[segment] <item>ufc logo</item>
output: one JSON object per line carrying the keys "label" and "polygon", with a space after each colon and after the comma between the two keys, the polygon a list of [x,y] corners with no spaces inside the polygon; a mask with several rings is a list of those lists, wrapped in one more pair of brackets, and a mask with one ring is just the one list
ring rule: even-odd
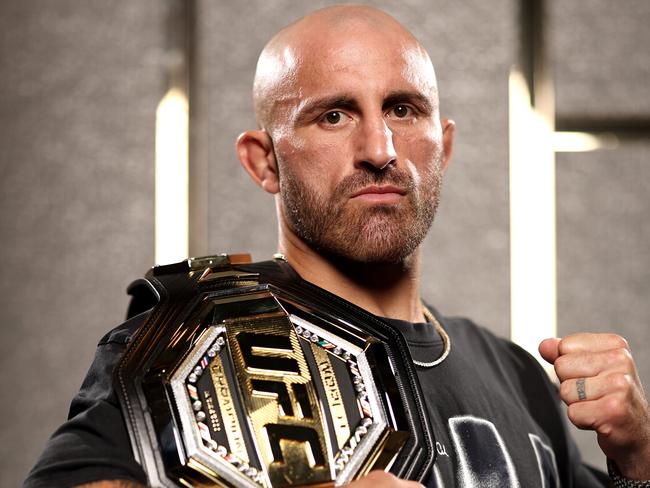
{"label": "ufc logo", "polygon": [[331,475],[325,445],[324,429],[313,383],[303,352],[291,325],[288,321],[278,321],[272,331],[256,329],[250,326],[235,334],[236,349],[234,356],[239,357],[243,367],[238,374],[245,382],[250,396],[247,400],[250,417],[253,421],[255,434],[262,456],[268,467],[268,471],[272,484],[305,483],[328,481]]}

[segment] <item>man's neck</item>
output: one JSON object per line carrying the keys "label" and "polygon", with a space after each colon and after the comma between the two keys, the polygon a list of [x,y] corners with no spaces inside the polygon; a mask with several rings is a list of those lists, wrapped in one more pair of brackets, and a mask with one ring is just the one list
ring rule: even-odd
{"label": "man's neck", "polygon": [[300,276],[304,279],[339,296],[376,315],[414,322],[424,321],[422,306],[420,299],[420,248],[404,262],[397,264],[360,263],[343,259],[326,257],[318,253],[301,241],[297,242],[280,237],[280,251]]}

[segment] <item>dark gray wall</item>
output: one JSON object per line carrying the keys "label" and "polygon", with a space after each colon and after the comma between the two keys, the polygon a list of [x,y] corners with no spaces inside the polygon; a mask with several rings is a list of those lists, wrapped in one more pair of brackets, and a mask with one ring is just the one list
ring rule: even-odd
{"label": "dark gray wall", "polygon": [[0,238],[1,300],[0,381],[3,393],[0,408],[0,487],[17,487],[54,429],[66,418],[69,401],[78,388],[92,358],[98,338],[123,319],[127,302],[125,286],[149,267],[153,260],[153,169],[154,113],[162,88],[159,61],[162,42],[161,3],[156,0],[137,2],[4,0],[0,5]]}
{"label": "dark gray wall", "polygon": [[[647,353],[650,341],[650,218],[650,141],[626,143],[616,150],[591,153],[561,154],[557,161],[558,259],[558,329],[561,336],[577,332],[617,332],[629,340],[641,376],[647,386],[650,380],[650,357]],[[595,463],[602,465],[602,456],[591,432],[579,432],[579,436],[584,453]]]}
{"label": "dark gray wall", "polygon": [[[642,379],[646,385],[650,384],[650,300],[650,139],[622,140],[618,149],[584,153],[564,153],[557,156],[558,331],[561,336],[581,331],[616,332],[628,338]],[[641,119],[650,120],[650,32],[650,1],[634,0],[619,4],[603,0],[576,0],[569,2],[549,2],[549,37],[556,92],[557,114],[560,118],[619,123]],[[603,466],[603,459],[592,432],[576,432],[584,453],[593,463]]]}
{"label": "dark gray wall", "polygon": [[556,83],[557,115],[584,115],[609,117],[636,116],[650,117],[650,101],[648,85],[650,81],[650,51],[647,47],[650,40],[650,2],[643,0],[627,0],[623,3],[606,0],[573,0],[568,2],[548,1],[549,13],[549,40],[552,49]]}

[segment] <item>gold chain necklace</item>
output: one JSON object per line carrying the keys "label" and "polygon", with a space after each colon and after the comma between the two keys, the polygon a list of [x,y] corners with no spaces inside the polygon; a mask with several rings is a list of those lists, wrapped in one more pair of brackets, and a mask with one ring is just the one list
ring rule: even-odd
{"label": "gold chain necklace", "polygon": [[430,362],[425,362],[414,360],[413,361],[415,365],[425,368],[431,368],[437,366],[445,360],[449,354],[451,349],[451,342],[447,333],[439,322],[428,308],[423,303],[422,306],[424,315],[428,322],[433,323],[436,329],[440,335],[443,341],[443,352],[438,358]]}
{"label": "gold chain necklace", "polygon": [[[443,352],[438,358],[430,362],[425,362],[414,360],[413,361],[415,365],[425,368],[429,368],[434,367],[443,362],[449,354],[451,349],[451,342],[447,333],[439,322],[427,307],[422,302],[423,313],[427,321],[433,323],[436,329],[440,335],[443,341]],[[273,259],[282,260],[287,262],[287,260],[283,253],[277,253],[273,254]]]}

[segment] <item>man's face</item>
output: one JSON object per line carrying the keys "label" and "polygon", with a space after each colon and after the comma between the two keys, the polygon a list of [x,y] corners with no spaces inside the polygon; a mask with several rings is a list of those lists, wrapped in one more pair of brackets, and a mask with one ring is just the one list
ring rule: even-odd
{"label": "man's face", "polygon": [[443,168],[442,134],[438,113],[435,79],[431,65],[414,44],[388,42],[378,33],[366,33],[353,39],[331,40],[313,46],[305,45],[295,59],[296,66],[291,87],[276,105],[272,135],[280,182],[280,217],[285,228],[320,253],[361,262],[399,263],[412,254],[425,236],[433,220],[438,202]]}

